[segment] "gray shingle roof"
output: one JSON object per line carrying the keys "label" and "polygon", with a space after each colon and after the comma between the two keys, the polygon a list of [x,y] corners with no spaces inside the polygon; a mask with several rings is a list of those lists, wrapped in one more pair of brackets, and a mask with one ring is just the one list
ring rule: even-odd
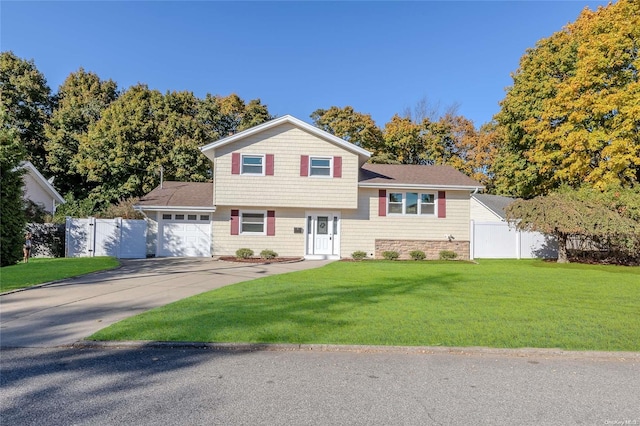
{"label": "gray shingle roof", "polygon": [[147,206],[188,207],[213,207],[213,183],[207,182],[186,182],[164,181],[162,188],[158,186],[149,193],[141,198],[137,206],[143,207]]}
{"label": "gray shingle roof", "polygon": [[441,186],[445,187],[454,186],[458,186],[474,188],[481,188],[484,186],[450,166],[438,165],[431,166],[423,165],[401,165],[379,164],[371,164],[367,163],[362,166],[360,173],[360,184],[385,185],[410,185]]}
{"label": "gray shingle roof", "polygon": [[510,197],[494,195],[486,194],[474,194],[473,197],[486,207],[499,216],[503,219],[506,219],[505,212],[506,207],[510,205],[515,199]]}

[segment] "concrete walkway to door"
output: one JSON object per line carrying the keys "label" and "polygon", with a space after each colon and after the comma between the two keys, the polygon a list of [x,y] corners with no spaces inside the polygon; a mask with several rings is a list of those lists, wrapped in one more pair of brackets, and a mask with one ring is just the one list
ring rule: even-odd
{"label": "concrete walkway to door", "polygon": [[291,263],[276,263],[267,265],[230,263],[208,259],[161,258],[157,259],[123,260],[121,268],[62,281],[43,286],[0,296],[0,347],[54,347],[72,344],[115,322],[159,306],[223,286],[270,275],[296,271],[324,266],[330,261],[306,261]]}

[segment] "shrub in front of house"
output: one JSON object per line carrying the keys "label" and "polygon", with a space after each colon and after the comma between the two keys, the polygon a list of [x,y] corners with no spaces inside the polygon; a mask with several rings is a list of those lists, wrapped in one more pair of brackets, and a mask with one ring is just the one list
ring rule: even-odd
{"label": "shrub in front of house", "polygon": [[354,251],[351,255],[352,259],[357,260],[357,261],[365,259],[367,257],[367,253],[364,251]]}
{"label": "shrub in front of house", "polygon": [[397,260],[399,257],[399,253],[396,251],[384,251],[382,254],[384,259],[389,260]]}
{"label": "shrub in front of house", "polygon": [[414,260],[424,260],[426,257],[425,252],[420,250],[414,250],[409,253],[411,258]]}
{"label": "shrub in front of house", "polygon": [[453,252],[455,251],[447,250],[443,250],[439,252],[439,259],[442,260],[453,260],[457,258],[457,253]]}
{"label": "shrub in front of house", "polygon": [[278,257],[278,253],[275,252],[275,251],[268,249],[264,249],[266,250],[262,250],[260,254],[260,257],[264,259],[272,259]]}
{"label": "shrub in front of house", "polygon": [[240,248],[235,253],[237,258],[246,259],[253,257],[254,253],[254,251],[248,248]]}

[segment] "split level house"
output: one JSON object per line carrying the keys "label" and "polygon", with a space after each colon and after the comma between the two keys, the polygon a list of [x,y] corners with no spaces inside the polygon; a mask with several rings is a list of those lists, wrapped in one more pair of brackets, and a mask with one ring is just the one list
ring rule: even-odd
{"label": "split level house", "polygon": [[148,254],[158,256],[211,256],[234,255],[239,248],[250,248],[257,254],[267,248],[279,255],[321,259],[349,258],[354,251],[364,251],[372,258],[381,258],[384,251],[398,251],[401,258],[408,258],[411,250],[423,250],[430,259],[438,258],[441,250],[453,250],[462,259],[470,258],[470,196],[482,188],[479,183],[448,166],[368,164],[371,153],[355,145],[291,116],[283,116],[201,147],[201,152],[211,160],[213,172],[213,183],[165,182],[141,199],[137,208],[145,213],[150,226],[147,235]]}

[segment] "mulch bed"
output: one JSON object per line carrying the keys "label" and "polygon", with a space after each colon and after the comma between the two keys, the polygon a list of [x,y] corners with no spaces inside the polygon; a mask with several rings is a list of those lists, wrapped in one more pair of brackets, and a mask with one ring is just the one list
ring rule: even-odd
{"label": "mulch bed", "polygon": [[265,259],[257,257],[245,258],[238,258],[234,256],[221,256],[218,260],[229,262],[231,262],[257,264],[286,263],[295,262],[303,260],[305,258],[295,257],[278,257],[270,259]]}

